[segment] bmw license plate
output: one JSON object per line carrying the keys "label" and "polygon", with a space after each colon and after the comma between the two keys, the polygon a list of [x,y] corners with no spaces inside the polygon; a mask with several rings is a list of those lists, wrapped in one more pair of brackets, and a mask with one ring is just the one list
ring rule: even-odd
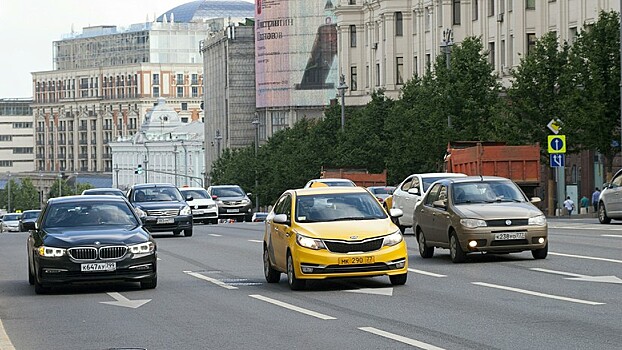
{"label": "bmw license plate", "polygon": [[521,239],[525,239],[527,233],[523,232],[508,232],[506,233],[495,233],[495,240],[510,240]]}
{"label": "bmw license plate", "polygon": [[157,220],[157,224],[169,224],[174,223],[174,218],[158,218]]}
{"label": "bmw license plate", "polygon": [[338,260],[339,265],[350,265],[367,264],[371,264],[375,262],[375,257],[373,256],[359,256],[355,257],[340,257]]}
{"label": "bmw license plate", "polygon": [[81,271],[84,272],[92,272],[111,271],[115,271],[116,269],[116,262],[109,262],[105,263],[87,263],[81,264]]}

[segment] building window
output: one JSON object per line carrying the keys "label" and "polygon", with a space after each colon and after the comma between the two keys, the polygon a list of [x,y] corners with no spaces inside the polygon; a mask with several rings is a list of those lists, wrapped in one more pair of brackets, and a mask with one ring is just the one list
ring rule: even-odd
{"label": "building window", "polygon": [[354,66],[352,68],[351,66],[350,77],[350,90],[352,91],[356,91],[357,89],[357,68],[358,67]]}
{"label": "building window", "polygon": [[350,47],[355,47],[357,46],[356,33],[356,25],[351,25],[349,26],[350,32]]}
{"label": "building window", "polygon": [[0,167],[12,167],[12,161],[6,160],[0,160]]}
{"label": "building window", "polygon": [[356,4],[356,0],[349,0],[348,4],[351,5],[355,5]]}
{"label": "building window", "polygon": [[12,141],[12,136],[10,135],[0,135],[0,141]]}
{"label": "building window", "polygon": [[536,34],[534,33],[528,33],[526,34],[527,38],[527,54],[531,53],[534,49],[536,44]]}
{"label": "building window", "polygon": [[474,20],[478,20],[479,12],[479,0],[472,0],[472,19]]}
{"label": "building window", "polygon": [[577,36],[577,27],[573,27],[569,28],[568,40],[569,44],[574,44],[576,40]]}
{"label": "building window", "polygon": [[452,0],[452,20],[454,25],[461,25],[460,1],[461,0]]}
{"label": "building window", "polygon": [[192,74],[191,77],[191,84],[194,85],[198,85],[198,74]]}
{"label": "building window", "polygon": [[17,148],[13,148],[13,154],[33,154],[33,147],[15,147]]}
{"label": "building window", "polygon": [[154,86],[153,89],[153,97],[159,97],[160,95],[160,91],[159,86]]}
{"label": "building window", "polygon": [[403,61],[403,57],[396,57],[396,84],[399,85],[403,85],[404,83],[404,79],[403,70],[404,66]]}
{"label": "building window", "polygon": [[526,0],[525,3],[526,7],[525,8],[529,10],[535,10],[535,6],[536,0]]}
{"label": "building window", "polygon": [[16,129],[25,129],[34,127],[32,122],[16,122],[14,123],[13,124],[13,128]]}
{"label": "building window", "polygon": [[412,16],[412,30],[413,34],[417,34],[417,12],[415,11],[413,11]]}
{"label": "building window", "polygon": [[494,69],[495,65],[495,43],[493,42],[489,42],[489,48],[488,46],[489,51],[488,54],[489,58],[489,62],[493,67]]}
{"label": "building window", "polygon": [[378,62],[376,65],[376,73],[375,82],[375,86],[379,86],[380,84],[380,65]]}
{"label": "building window", "polygon": [[430,54],[426,54],[425,56],[425,60],[426,70],[430,68],[431,62],[431,56]]}
{"label": "building window", "polygon": [[177,74],[176,77],[176,84],[179,85],[183,85],[184,83],[184,75],[182,74]]}
{"label": "building window", "polygon": [[431,8],[427,7],[425,9],[425,30],[428,31],[430,30],[431,24],[431,18],[432,14],[430,9]]}
{"label": "building window", "polygon": [[414,75],[418,75],[418,56],[414,56],[413,59],[413,69]]}
{"label": "building window", "polygon": [[152,84],[155,85],[159,85],[160,81],[160,79],[158,78],[160,78],[159,74],[155,73],[157,74],[153,74]]}
{"label": "building window", "polygon": [[495,14],[495,1],[497,0],[488,0],[488,16],[494,16]]}
{"label": "building window", "polygon": [[286,129],[289,125],[288,124],[287,111],[273,111],[272,113],[271,111],[272,129],[272,133],[274,133],[280,130]]}
{"label": "building window", "polygon": [[184,95],[184,87],[182,86],[178,86],[177,88],[177,92],[176,96],[179,97],[183,97]]}
{"label": "building window", "polygon": [[513,65],[513,39],[514,41],[513,35],[510,35],[509,37],[508,48],[508,52],[507,57],[508,67],[510,67],[510,69]]}
{"label": "building window", "polygon": [[191,89],[192,93],[192,97],[198,97],[198,87],[194,86]]}
{"label": "building window", "polygon": [[366,65],[365,83],[365,87],[368,88],[369,88],[370,72],[370,70],[369,65]]}
{"label": "building window", "polygon": [[506,44],[505,40],[503,40],[501,41],[500,54],[500,61],[502,69],[506,67]]}
{"label": "building window", "polygon": [[403,36],[403,16],[402,12],[395,12],[395,35],[398,36]]}
{"label": "building window", "polygon": [[181,105],[181,109],[185,111],[189,110],[188,109],[188,103],[186,102],[182,102]]}

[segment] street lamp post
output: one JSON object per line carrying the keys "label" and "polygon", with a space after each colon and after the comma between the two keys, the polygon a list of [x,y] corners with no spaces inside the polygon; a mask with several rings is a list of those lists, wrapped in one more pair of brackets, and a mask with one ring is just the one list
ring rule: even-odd
{"label": "street lamp post", "polygon": [[217,144],[217,158],[219,158],[220,154],[220,143],[223,137],[222,136],[219,129],[217,129],[215,133],[215,138],[214,138]]}
{"label": "street lamp post", "polygon": [[345,82],[345,78],[344,73],[340,75],[338,90],[341,98],[341,130],[344,131],[345,125],[345,92],[348,88],[347,84]]}
{"label": "street lamp post", "polygon": [[39,181],[40,203],[40,209],[44,208],[43,207],[43,201],[44,197],[42,183],[42,179],[43,175],[40,170],[39,173]]}
{"label": "street lamp post", "polygon": [[[259,127],[260,123],[257,112],[256,114],[255,112],[255,117],[252,122],[255,128],[255,160],[257,164],[257,159],[259,144]],[[255,211],[258,212],[259,210],[258,184],[257,166],[256,165],[255,172],[255,198],[256,196],[255,205]]]}
{"label": "street lamp post", "polygon": [[10,170],[8,173],[7,171],[8,179],[7,183],[8,189],[8,201],[7,210],[10,214],[11,210],[11,175]]}
{"label": "street lamp post", "polygon": [[58,176],[59,182],[58,180],[59,188],[59,197],[62,197],[62,174],[59,173]]}
{"label": "street lamp post", "polygon": [[[453,33],[451,29],[447,29],[443,31],[443,38],[440,45],[441,50],[445,55],[446,65],[448,72],[450,69],[450,60],[452,47],[454,43],[453,40]],[[448,112],[448,128],[452,128],[451,116]]]}
{"label": "street lamp post", "polygon": [[77,196],[78,193],[78,172],[75,172],[74,175],[74,191]]}

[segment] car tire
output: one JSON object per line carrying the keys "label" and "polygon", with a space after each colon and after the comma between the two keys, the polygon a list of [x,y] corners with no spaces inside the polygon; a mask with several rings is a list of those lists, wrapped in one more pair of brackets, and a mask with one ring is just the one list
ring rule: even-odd
{"label": "car tire", "polygon": [[270,260],[268,248],[264,246],[263,258],[264,268],[264,274],[267,282],[270,283],[277,283],[280,281],[280,277],[281,273],[273,268],[272,267]]}
{"label": "car tire", "polygon": [[603,202],[600,202],[598,206],[598,218],[600,223],[603,224],[609,224],[611,221],[611,217],[610,219],[607,215],[605,206]]}
{"label": "car tire", "polygon": [[181,230],[173,230],[173,234],[176,236],[181,234]]}
{"label": "car tire", "polygon": [[408,274],[406,273],[402,274],[396,275],[390,275],[389,278],[392,285],[403,285],[406,283]]}
{"label": "car tire", "polygon": [[191,228],[189,229],[185,229],[184,232],[184,236],[187,237],[191,237],[193,234],[193,229]]}
{"label": "car tire", "polygon": [[418,243],[420,256],[423,258],[429,258],[433,257],[434,251],[434,247],[428,247],[426,241],[425,236],[422,230],[418,229],[417,239]]}
{"label": "car tire", "polygon": [[287,270],[288,284],[291,290],[302,290],[305,288],[306,282],[304,279],[298,279],[296,276],[294,268],[293,258],[290,252],[287,255]]}
{"label": "car tire", "polygon": [[405,231],[407,227],[400,224],[400,223],[399,219],[395,219],[395,223],[398,227],[401,233],[404,234],[405,234]]}
{"label": "car tire", "polygon": [[534,259],[544,259],[547,257],[548,251],[548,241],[544,248],[539,249],[535,249],[531,251]]}
{"label": "car tire", "polygon": [[30,285],[34,285],[35,280],[34,276],[32,272],[32,265],[29,258],[28,267],[28,281]]}
{"label": "car tire", "polygon": [[453,263],[461,263],[465,261],[466,259],[466,254],[462,249],[460,245],[459,241],[455,232],[450,233],[450,240],[449,244],[450,248],[450,253],[451,259]]}
{"label": "car tire", "polygon": [[157,287],[157,276],[154,277],[143,281],[140,281],[140,288],[143,289],[153,289]]}

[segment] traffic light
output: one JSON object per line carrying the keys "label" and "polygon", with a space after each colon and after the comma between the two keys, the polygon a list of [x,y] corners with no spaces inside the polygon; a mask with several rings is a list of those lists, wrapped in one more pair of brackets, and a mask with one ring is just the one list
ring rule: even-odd
{"label": "traffic light", "polygon": [[140,165],[137,165],[137,167],[134,173],[137,174],[142,174],[143,172],[142,164],[138,164]]}

